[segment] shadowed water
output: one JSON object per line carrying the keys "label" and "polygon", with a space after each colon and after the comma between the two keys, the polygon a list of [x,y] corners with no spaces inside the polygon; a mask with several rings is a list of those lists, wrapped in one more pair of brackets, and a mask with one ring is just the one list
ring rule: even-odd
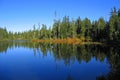
{"label": "shadowed water", "polygon": [[57,44],[37,43],[33,43],[21,41],[17,41],[15,42],[1,42],[0,45],[0,80],[103,80],[107,79],[111,80],[115,79],[115,80],[119,79],[120,65],[120,51],[118,47],[114,47],[103,45],[77,45],[61,44]]}

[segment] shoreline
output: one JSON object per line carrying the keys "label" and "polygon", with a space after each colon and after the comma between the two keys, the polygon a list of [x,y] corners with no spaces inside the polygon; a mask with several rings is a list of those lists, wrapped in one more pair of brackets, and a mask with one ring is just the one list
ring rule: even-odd
{"label": "shoreline", "polygon": [[100,42],[93,42],[89,40],[84,40],[76,38],[67,38],[65,39],[43,39],[45,40],[41,39],[42,40],[37,39],[33,39],[32,42],[41,43],[51,43],[64,44],[99,44],[99,45],[104,43]]}

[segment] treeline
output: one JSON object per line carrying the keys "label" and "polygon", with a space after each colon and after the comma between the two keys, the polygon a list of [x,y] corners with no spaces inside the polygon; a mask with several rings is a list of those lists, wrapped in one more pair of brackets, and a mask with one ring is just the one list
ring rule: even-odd
{"label": "treeline", "polygon": [[64,16],[62,20],[58,19],[54,19],[54,23],[53,26],[48,28],[45,24],[41,24],[43,25],[41,27],[39,23],[37,29],[35,24],[33,27],[33,29],[28,31],[15,33],[9,32],[8,33],[6,29],[4,29],[0,28],[0,39],[31,39],[29,40],[34,39],[58,39],[73,38],[88,39],[94,41],[103,41],[114,40],[119,41],[120,39],[120,9],[118,10],[117,11],[115,7],[111,10],[111,15],[109,21],[105,21],[102,17],[95,21],[90,21],[90,19],[86,18],[82,20],[81,19],[79,16],[76,20],[72,19],[74,18],[70,19],[69,16]]}

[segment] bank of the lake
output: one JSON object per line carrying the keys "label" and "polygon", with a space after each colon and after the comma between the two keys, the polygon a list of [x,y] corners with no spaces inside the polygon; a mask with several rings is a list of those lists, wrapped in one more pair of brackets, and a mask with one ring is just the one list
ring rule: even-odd
{"label": "bank of the lake", "polygon": [[62,44],[60,43],[65,44],[104,44],[101,42],[93,42],[93,41],[89,39],[86,39],[82,38],[84,39],[74,38],[66,38],[64,39],[33,39],[32,42],[45,43],[53,43]]}

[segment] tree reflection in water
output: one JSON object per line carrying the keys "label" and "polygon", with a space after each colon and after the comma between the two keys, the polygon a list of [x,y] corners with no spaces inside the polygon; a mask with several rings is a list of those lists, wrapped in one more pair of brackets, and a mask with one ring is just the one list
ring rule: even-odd
{"label": "tree reflection in water", "polygon": [[[108,62],[109,65],[110,63],[110,67],[111,71],[106,75],[102,75],[97,77],[96,79],[99,80],[120,80],[120,51],[119,47],[115,47],[102,45],[78,45],[62,44],[42,43],[36,44],[38,43],[33,43],[25,41],[25,42],[23,41],[21,42],[1,42],[0,45],[0,53],[6,53],[6,52],[8,48],[11,49],[18,47],[18,48],[21,47],[33,49],[34,53],[34,56],[36,56],[36,52],[40,54],[40,52],[42,52],[44,57],[46,56],[48,51],[51,53],[53,53],[53,57],[54,56],[56,61],[58,61],[63,60],[67,67],[68,66],[70,65],[70,62],[78,61],[80,64],[83,60],[84,61],[87,63],[94,57],[95,57],[95,59],[100,61],[103,62],[106,58]],[[68,80],[70,80],[73,78],[70,76],[68,76]]]}

